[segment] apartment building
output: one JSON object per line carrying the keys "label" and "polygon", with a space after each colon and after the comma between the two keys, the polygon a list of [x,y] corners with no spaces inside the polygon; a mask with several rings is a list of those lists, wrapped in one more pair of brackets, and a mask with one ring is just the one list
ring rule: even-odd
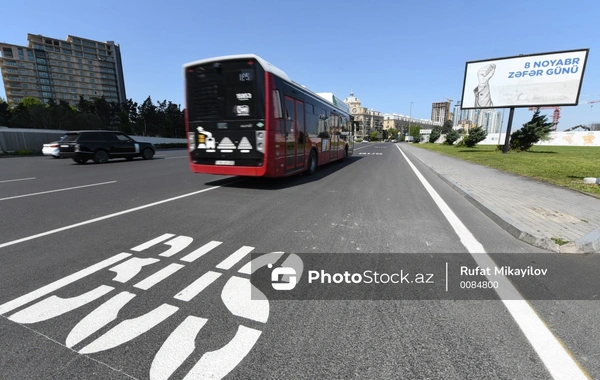
{"label": "apartment building", "polygon": [[56,102],[62,100],[76,106],[81,96],[87,99],[104,96],[108,102],[126,102],[126,96],[120,46],[112,41],[101,42],[70,35],[64,40],[33,34],[27,34],[28,46],[23,46],[0,43],[0,67],[8,103],[14,107],[26,97],[33,97],[45,103],[52,99]]}

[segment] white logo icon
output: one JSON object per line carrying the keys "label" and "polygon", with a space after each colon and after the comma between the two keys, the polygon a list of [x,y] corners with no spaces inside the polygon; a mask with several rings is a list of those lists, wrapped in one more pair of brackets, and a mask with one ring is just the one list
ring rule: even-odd
{"label": "white logo icon", "polygon": [[249,106],[245,105],[237,105],[235,109],[238,116],[249,116],[250,112],[250,110]]}
{"label": "white logo icon", "polygon": [[238,100],[242,101],[244,100],[248,100],[252,99],[252,94],[250,93],[237,93],[236,96]]}
{"label": "white logo icon", "polygon": [[[271,281],[272,285],[275,290],[290,290],[294,289],[297,283],[297,274],[295,269],[290,267],[279,267],[272,270],[271,276]],[[287,282],[280,282],[280,276],[282,276],[281,280],[284,280],[284,277],[288,275]],[[267,268],[272,268],[273,265],[269,263]]]}

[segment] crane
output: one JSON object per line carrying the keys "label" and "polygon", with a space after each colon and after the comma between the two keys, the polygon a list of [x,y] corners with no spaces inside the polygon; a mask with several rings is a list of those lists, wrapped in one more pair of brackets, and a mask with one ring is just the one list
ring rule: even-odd
{"label": "crane", "polygon": [[600,102],[600,100],[594,100],[592,101],[586,101],[583,103],[590,104],[591,104],[591,107],[593,107],[593,104],[596,103]]}
{"label": "crane", "polygon": [[557,127],[560,117],[561,108],[558,106],[551,106],[547,107],[529,107],[529,110],[532,111],[544,109],[552,109],[554,110],[553,115],[553,125],[552,129],[554,132],[557,128]]}

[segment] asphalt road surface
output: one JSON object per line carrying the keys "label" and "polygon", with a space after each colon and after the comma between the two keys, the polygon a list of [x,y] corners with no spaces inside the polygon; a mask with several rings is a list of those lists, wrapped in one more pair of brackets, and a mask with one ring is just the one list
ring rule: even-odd
{"label": "asphalt road surface", "polygon": [[[600,378],[598,280],[600,256],[562,255],[544,251],[513,238],[415,159],[402,152],[402,143],[359,143],[352,158],[320,168],[315,175],[280,179],[250,179],[192,174],[184,150],[159,151],[154,160],[115,160],[105,164],[76,165],[73,161],[46,157],[0,158],[0,379],[222,379],[575,379]],[[364,287],[347,285],[300,299],[250,299],[249,260],[274,251],[278,257],[312,257],[343,273],[345,264],[360,267],[363,258],[372,260],[378,254],[397,254],[398,265],[433,272],[427,265],[440,260],[450,263],[451,271],[436,273],[435,285],[411,283],[411,291],[390,293],[388,289],[369,300]],[[478,274],[459,276],[460,265],[473,269],[500,266],[546,270],[547,275]],[[469,283],[498,283],[498,289],[458,289]],[[445,292],[449,285],[456,293]]]}

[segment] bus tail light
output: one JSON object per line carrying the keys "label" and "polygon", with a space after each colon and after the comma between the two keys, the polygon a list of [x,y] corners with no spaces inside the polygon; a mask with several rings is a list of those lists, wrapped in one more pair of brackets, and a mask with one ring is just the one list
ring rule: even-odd
{"label": "bus tail light", "polygon": [[264,153],[265,147],[265,132],[263,131],[257,131],[255,132],[256,136],[256,148],[258,152]]}

